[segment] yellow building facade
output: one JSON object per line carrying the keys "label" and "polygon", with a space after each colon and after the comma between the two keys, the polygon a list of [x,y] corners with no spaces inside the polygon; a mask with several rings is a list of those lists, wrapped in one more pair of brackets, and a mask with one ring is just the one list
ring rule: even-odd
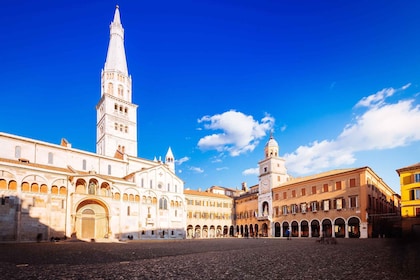
{"label": "yellow building facade", "polygon": [[400,178],[401,202],[401,207],[402,227],[404,235],[410,235],[412,234],[420,236],[420,163],[412,165],[398,169],[397,172]]}
{"label": "yellow building facade", "polygon": [[186,205],[187,219],[186,238],[190,239],[193,238],[215,238],[233,236],[234,234],[233,221],[233,198],[229,196],[215,192],[210,189],[204,192],[196,190],[184,190]]}

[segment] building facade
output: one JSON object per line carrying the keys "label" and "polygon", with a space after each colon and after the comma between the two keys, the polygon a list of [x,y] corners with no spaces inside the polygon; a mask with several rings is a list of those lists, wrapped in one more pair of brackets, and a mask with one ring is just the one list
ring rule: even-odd
{"label": "building facade", "polygon": [[233,198],[215,191],[214,187],[204,192],[193,190],[185,190],[184,192],[186,201],[187,215],[187,233],[186,238],[211,238],[230,237],[234,236],[233,218],[234,214],[233,207]]}
{"label": "building facade", "polygon": [[404,236],[415,236],[420,237],[420,163],[412,165],[398,169],[397,172],[400,178],[401,200],[401,206],[402,228]]}
{"label": "building facade", "polygon": [[290,232],[292,237],[348,237],[365,238],[392,235],[396,232],[389,217],[398,217],[400,212],[400,196],[391,189],[371,168],[367,167],[334,170],[311,176],[297,178],[293,178],[287,175],[284,159],[278,156],[279,146],[272,136],[265,146],[265,158],[259,162],[260,172],[260,183],[235,199],[236,214],[235,218],[236,230],[240,236],[254,236],[285,237],[287,232]]}
{"label": "building facade", "polygon": [[170,147],[167,152],[164,161],[148,160],[137,157],[137,105],[132,103],[131,77],[128,73],[124,47],[124,30],[121,23],[118,5],[110,29],[110,39],[106,61],[101,77],[101,97],[96,107],[97,113],[97,152],[93,153],[72,148],[70,143],[65,139],[58,145],[0,132],[0,228],[0,241],[21,241],[48,240],[52,238],[105,239],[176,238],[185,238],[186,220],[186,213],[183,182],[175,173],[174,157]]}

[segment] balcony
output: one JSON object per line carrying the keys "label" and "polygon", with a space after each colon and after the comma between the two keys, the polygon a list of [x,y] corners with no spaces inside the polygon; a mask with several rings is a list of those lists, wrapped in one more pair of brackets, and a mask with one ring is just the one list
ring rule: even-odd
{"label": "balcony", "polygon": [[267,215],[265,216],[257,216],[257,220],[260,221],[271,221],[271,216]]}

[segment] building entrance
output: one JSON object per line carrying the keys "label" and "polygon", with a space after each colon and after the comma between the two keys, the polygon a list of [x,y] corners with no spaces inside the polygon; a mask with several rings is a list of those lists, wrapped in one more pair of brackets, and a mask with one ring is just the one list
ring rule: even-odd
{"label": "building entrance", "polygon": [[93,200],[85,200],[79,204],[76,214],[75,227],[75,231],[77,238],[86,239],[98,239],[107,238],[110,232],[109,229],[109,215],[108,208],[101,201]]}

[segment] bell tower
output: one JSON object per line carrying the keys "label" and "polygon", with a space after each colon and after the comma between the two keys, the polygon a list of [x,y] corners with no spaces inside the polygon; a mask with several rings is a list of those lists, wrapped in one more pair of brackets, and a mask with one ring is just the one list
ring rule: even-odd
{"label": "bell tower", "polygon": [[128,72],[124,43],[124,31],[120,17],[119,7],[116,6],[113,20],[110,25],[110,37],[107,55],[104,67],[101,72],[101,97],[96,107],[97,113],[97,132],[96,153],[102,155],[113,157],[119,154],[126,154],[137,157],[137,105],[132,103],[132,80]]}
{"label": "bell tower", "polygon": [[259,217],[270,219],[272,215],[272,188],[273,188],[287,181],[288,175],[285,166],[285,160],[279,156],[279,146],[277,142],[271,134],[269,139],[265,146],[264,150],[265,158],[259,162],[259,185],[258,208]]}

